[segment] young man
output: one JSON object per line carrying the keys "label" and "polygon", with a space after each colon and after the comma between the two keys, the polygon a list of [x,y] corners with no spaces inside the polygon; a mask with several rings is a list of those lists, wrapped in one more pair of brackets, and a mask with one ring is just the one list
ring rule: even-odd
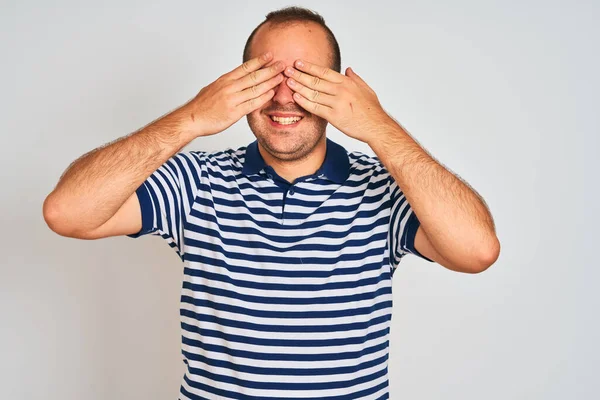
{"label": "young man", "polygon": [[[181,301],[182,352],[187,368],[181,387],[181,399],[266,399],[275,398],[388,399],[388,348],[392,305],[391,278],[403,255],[411,253],[453,270],[470,273],[482,272],[498,258],[499,249],[493,221],[482,200],[468,187],[429,156],[382,108],[372,89],[350,67],[341,75],[339,45],[319,14],[295,7],[272,12],[247,40],[243,64],[202,89],[194,99],[133,134],[83,156],[69,167],[44,203],[44,216],[50,228],[61,235],[89,240],[123,234],[134,238],[147,234],[161,235],[180,257],[185,267]],[[214,152],[179,152],[191,140],[223,131],[245,115],[257,140],[245,147]],[[328,122],[346,134],[369,144],[378,157],[348,151],[325,137]]]}

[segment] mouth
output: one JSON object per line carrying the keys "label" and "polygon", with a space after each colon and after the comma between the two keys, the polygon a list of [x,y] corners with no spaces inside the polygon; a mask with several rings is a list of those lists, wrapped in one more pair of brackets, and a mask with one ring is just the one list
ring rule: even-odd
{"label": "mouth", "polygon": [[268,115],[271,125],[275,127],[282,127],[289,128],[293,127],[298,126],[304,117],[300,115],[284,114],[272,114]]}

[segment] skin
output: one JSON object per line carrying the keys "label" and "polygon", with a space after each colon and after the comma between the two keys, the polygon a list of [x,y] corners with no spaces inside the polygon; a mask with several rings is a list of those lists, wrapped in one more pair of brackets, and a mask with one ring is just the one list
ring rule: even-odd
{"label": "skin", "polygon": [[[499,257],[500,247],[492,217],[482,198],[464,182],[432,158],[408,133],[402,126],[383,110],[376,94],[363,79],[349,67],[342,74],[329,68],[326,36],[320,27],[306,23],[261,31],[256,41],[256,51],[273,50],[276,59],[287,65],[283,73],[287,78],[277,87],[275,96],[263,107],[251,113],[247,118],[259,142],[259,148],[266,162],[290,182],[298,176],[314,173],[324,160],[324,126],[318,117],[330,123],[343,133],[369,145],[398,184],[421,223],[415,237],[415,247],[420,253],[451,270],[469,273],[483,272]],[[266,114],[274,110],[301,111],[312,114],[292,130],[273,129]]]}
{"label": "skin", "polygon": [[[299,177],[314,173],[324,161],[326,150],[326,132],[327,120],[302,108],[293,98],[293,91],[284,80],[275,89],[274,97],[262,107],[247,115],[247,121],[258,142],[259,151],[267,164],[271,165],[280,176],[292,183]],[[267,66],[280,62],[286,67],[293,66],[294,61],[300,58],[306,59],[318,64],[331,65],[331,50],[324,29],[314,22],[304,22],[281,25],[264,24],[257,32],[251,46],[252,57],[271,50],[274,58]],[[295,126],[291,127],[282,126],[274,127],[269,116],[275,113],[281,116],[302,115],[303,119]]]}
{"label": "skin", "polygon": [[403,127],[384,111],[375,93],[362,78],[348,67],[343,75],[324,66],[300,59],[284,71],[287,78],[286,83],[294,92],[294,100],[304,109],[322,117],[342,132],[349,136],[367,143],[396,181],[421,223],[415,237],[415,248],[422,254],[449,269],[460,272],[473,273],[482,272],[495,262],[499,255],[500,247],[492,217],[482,198],[465,183],[431,157],[408,133]]}
{"label": "skin", "polygon": [[[410,136],[406,130],[383,110],[375,93],[359,75],[348,67],[343,74],[331,70],[330,49],[324,30],[314,22],[261,27],[252,44],[253,58],[204,87],[191,101],[138,131],[82,156],[65,171],[57,186],[44,202],[44,218],[53,231],[65,236],[90,239],[138,232],[141,227],[140,209],[135,191],[148,176],[193,139],[218,133],[226,129],[245,115],[258,141],[261,155],[282,177],[292,182],[298,177],[314,173],[323,163],[326,151],[325,129],[328,122],[347,135],[368,144],[395,180],[421,222],[415,237],[415,247],[420,253],[451,270],[470,273],[482,272],[495,262],[499,255],[500,247],[492,217],[482,198],[464,182],[437,162]],[[274,126],[268,115],[275,112],[284,115],[300,115],[304,118],[294,126]]]}
{"label": "skin", "polygon": [[95,239],[139,232],[142,226],[142,219],[139,201],[135,191],[151,174],[195,138],[216,134],[228,128],[244,116],[265,105],[275,94],[274,87],[283,81],[283,63],[278,63],[265,67],[272,59],[272,54],[267,52],[245,62],[206,86],[189,102],[131,134],[88,152],[72,163],[62,175],[55,189],[46,197],[43,207],[44,220],[53,231],[64,236],[85,239]]}

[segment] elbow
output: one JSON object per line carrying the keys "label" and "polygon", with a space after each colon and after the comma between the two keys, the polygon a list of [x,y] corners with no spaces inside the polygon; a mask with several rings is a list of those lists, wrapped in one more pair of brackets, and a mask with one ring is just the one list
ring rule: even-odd
{"label": "elbow", "polygon": [[74,230],[71,224],[68,223],[68,218],[63,210],[64,206],[51,193],[45,198],[42,209],[44,221],[52,231],[62,236],[69,237],[77,237],[75,228]]}
{"label": "elbow", "polygon": [[495,235],[491,244],[485,247],[480,256],[476,258],[472,265],[468,268],[466,272],[475,274],[480,273],[485,271],[496,262],[499,257],[500,251],[500,243],[497,237]]}
{"label": "elbow", "polygon": [[58,203],[54,199],[51,192],[44,200],[42,209],[43,215],[44,220],[48,227],[54,232],[60,235],[65,236],[66,231],[63,224],[61,224],[61,220],[60,211]]}
{"label": "elbow", "polygon": [[61,236],[71,238],[89,240],[97,239],[103,237],[98,235],[95,229],[86,228],[84,223],[85,219],[76,211],[72,204],[65,203],[51,193],[46,198],[43,204],[43,217],[47,225],[52,231]]}

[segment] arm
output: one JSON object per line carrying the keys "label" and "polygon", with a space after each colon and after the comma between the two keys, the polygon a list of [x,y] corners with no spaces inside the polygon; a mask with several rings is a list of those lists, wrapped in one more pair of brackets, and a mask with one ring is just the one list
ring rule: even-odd
{"label": "arm", "polygon": [[500,251],[500,245],[495,233],[493,220],[482,199],[463,182],[429,156],[409,135],[405,130],[384,111],[374,91],[349,67],[343,75],[328,68],[297,60],[294,67],[286,69],[285,74],[290,78],[286,81],[295,92],[294,99],[302,107],[325,119],[342,132],[369,145],[396,181],[421,223],[415,237],[415,247],[418,252],[446,267],[455,271],[475,273],[483,271],[496,261]]}
{"label": "arm", "polygon": [[[89,239],[117,234],[135,233],[141,229],[141,216],[135,191],[150,174],[193,139],[193,135],[186,123],[185,106],[152,123],[133,134],[124,137],[110,144],[96,149],[84,155],[70,165],[61,177],[56,187],[47,197],[43,206],[44,217],[49,227],[55,232],[64,236]],[[113,216],[117,217],[107,224]]]}
{"label": "arm", "polygon": [[369,144],[402,189],[405,196],[421,222],[415,240],[415,248],[424,255],[451,270],[470,273],[481,272],[494,263],[498,256],[499,246],[492,217],[482,199],[462,181],[434,160],[403,130],[401,126],[390,119],[390,123],[381,124],[379,130],[374,132]]}
{"label": "arm", "polygon": [[135,191],[147,178],[177,152],[196,137],[211,135],[223,131],[245,115],[264,105],[274,94],[272,88],[282,82],[283,64],[276,63],[267,68],[261,68],[271,60],[272,54],[268,53],[246,62],[204,88],[189,102],[136,132],[86,154],[74,162],[63,174],[54,190],[44,199],[43,214],[49,227],[60,235],[84,239],[94,239],[103,237],[137,233],[142,225],[140,206]]}

